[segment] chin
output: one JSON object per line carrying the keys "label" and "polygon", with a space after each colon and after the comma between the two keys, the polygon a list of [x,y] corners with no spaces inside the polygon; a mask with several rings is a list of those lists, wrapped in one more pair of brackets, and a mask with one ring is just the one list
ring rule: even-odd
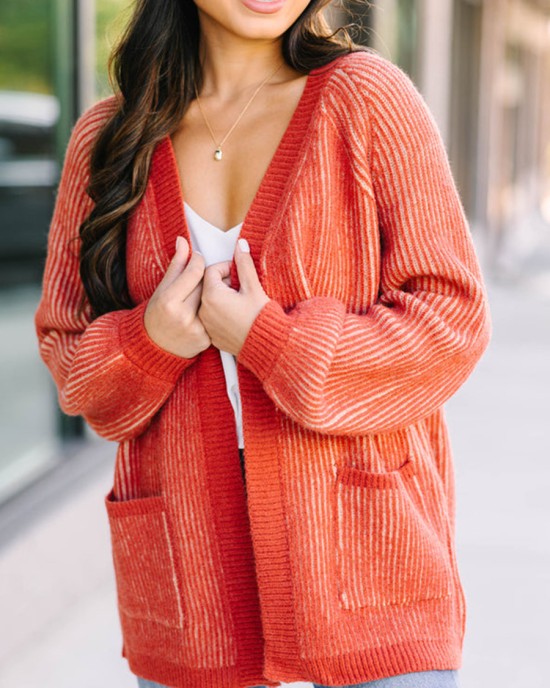
{"label": "chin", "polygon": [[310,3],[310,0],[278,0],[262,3],[258,0],[194,0],[199,12],[209,23],[214,22],[233,34],[248,39],[275,39],[282,35],[296,20]]}

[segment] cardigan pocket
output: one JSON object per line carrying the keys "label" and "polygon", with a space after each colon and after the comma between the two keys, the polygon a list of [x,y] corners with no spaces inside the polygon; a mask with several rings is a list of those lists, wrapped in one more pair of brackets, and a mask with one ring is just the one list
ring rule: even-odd
{"label": "cardigan pocket", "polygon": [[429,516],[426,512],[427,501],[420,492],[420,484],[416,459],[410,456],[398,470],[384,473],[374,473],[349,465],[337,467],[333,499],[337,589],[340,606],[348,610],[389,605],[405,605],[420,601],[441,598],[452,594],[452,567],[450,559],[448,521],[440,518],[442,493],[436,496],[436,507]]}
{"label": "cardigan pocket", "polygon": [[184,619],[177,553],[173,540],[164,496],[151,496],[120,501],[115,499],[113,487],[104,498],[109,523],[119,611],[128,617],[147,620],[173,628],[183,628]]}

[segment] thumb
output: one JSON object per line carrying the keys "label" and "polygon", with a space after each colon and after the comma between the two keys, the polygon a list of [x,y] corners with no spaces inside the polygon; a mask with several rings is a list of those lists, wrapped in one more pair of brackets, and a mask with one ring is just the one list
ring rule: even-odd
{"label": "thumb", "polygon": [[252,258],[250,252],[249,244],[245,238],[239,238],[236,243],[235,260],[240,286],[244,290],[251,290],[259,284],[259,280],[255,266]]}

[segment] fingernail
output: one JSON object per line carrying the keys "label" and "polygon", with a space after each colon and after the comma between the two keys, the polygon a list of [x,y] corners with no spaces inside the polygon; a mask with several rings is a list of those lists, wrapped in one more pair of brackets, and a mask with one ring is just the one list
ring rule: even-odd
{"label": "fingernail", "polygon": [[250,253],[250,248],[248,242],[245,238],[239,238],[238,241],[240,249],[244,252],[246,252]]}
{"label": "fingernail", "polygon": [[180,243],[181,245],[182,238],[181,236],[177,236],[176,239],[176,251],[178,250]]}

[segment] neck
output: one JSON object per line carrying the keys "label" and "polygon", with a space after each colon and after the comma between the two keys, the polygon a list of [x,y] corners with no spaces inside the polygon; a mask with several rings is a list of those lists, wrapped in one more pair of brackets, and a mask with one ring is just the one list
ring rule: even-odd
{"label": "neck", "polygon": [[203,85],[199,92],[200,97],[211,97],[217,101],[229,103],[238,98],[251,94],[257,86],[283,63],[271,79],[266,82],[266,87],[271,83],[282,83],[297,75],[296,71],[285,64],[282,54],[280,38],[272,40],[268,39],[246,40],[234,35],[214,31],[202,30],[199,51],[203,74]]}

